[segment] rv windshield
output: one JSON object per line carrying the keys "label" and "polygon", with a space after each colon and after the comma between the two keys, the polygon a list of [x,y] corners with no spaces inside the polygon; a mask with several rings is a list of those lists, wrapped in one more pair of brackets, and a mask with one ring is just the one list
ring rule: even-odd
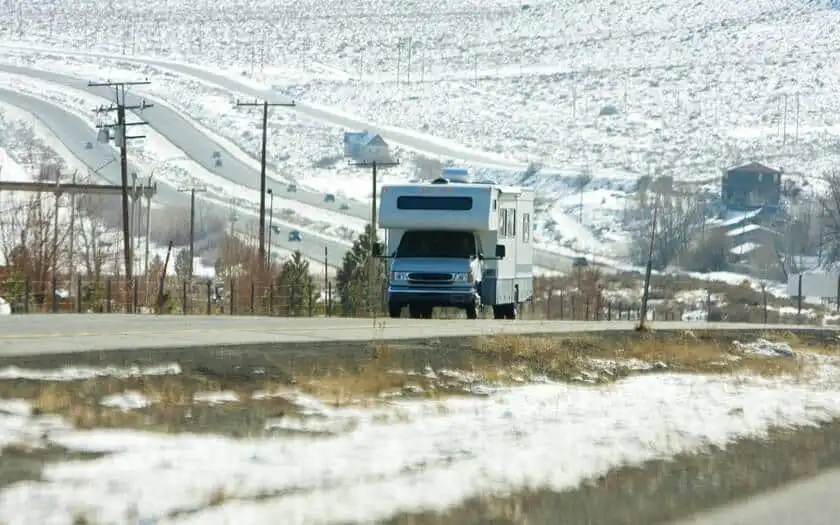
{"label": "rv windshield", "polygon": [[454,231],[409,231],[404,233],[395,256],[404,258],[415,257],[446,258],[467,258],[477,255],[475,238],[472,232]]}

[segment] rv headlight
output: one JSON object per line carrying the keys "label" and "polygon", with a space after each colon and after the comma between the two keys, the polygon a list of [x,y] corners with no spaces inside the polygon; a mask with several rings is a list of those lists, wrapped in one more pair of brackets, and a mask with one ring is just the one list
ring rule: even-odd
{"label": "rv headlight", "polygon": [[453,274],[453,278],[455,282],[463,282],[472,283],[474,280],[474,276],[471,270],[469,272],[463,273],[457,273]]}
{"label": "rv headlight", "polygon": [[408,272],[391,272],[391,280],[394,281],[407,281],[409,276]]}

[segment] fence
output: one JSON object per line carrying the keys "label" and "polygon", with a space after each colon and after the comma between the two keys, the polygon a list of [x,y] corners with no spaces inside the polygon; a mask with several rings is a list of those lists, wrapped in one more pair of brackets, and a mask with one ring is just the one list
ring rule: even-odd
{"label": "fence", "polygon": [[[311,283],[305,286],[261,284],[243,278],[224,281],[166,281],[161,297],[159,284],[137,277],[130,283],[120,279],[89,280],[77,278],[70,283],[60,280],[53,295],[51,282],[27,281],[0,281],[0,295],[10,303],[13,313],[156,313],[176,315],[246,315],[300,317],[328,316],[357,317],[383,316],[387,312],[384,289],[370,290],[362,284],[351,292],[330,281],[325,287]],[[638,320],[640,307],[638,302],[606,297],[601,292],[588,294],[575,289],[543,288],[537,290],[534,297],[519,305],[518,315],[521,319],[595,321]],[[738,304],[719,308],[709,298],[698,305],[666,300],[650,300],[648,316],[653,321],[699,320],[769,323],[803,323],[820,321],[816,316],[799,312],[786,315],[764,303],[750,305]],[[465,318],[463,310],[444,307],[435,311],[435,318]],[[480,317],[492,316],[489,307]],[[355,300],[342,302],[342,298],[355,296]]]}

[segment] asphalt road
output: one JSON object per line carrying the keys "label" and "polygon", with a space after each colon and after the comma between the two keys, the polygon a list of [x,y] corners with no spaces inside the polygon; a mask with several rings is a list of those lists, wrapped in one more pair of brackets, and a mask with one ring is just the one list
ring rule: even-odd
{"label": "asphalt road", "polygon": [[840,523],[840,470],[832,470],[811,478],[785,486],[770,492],[753,497],[738,503],[713,510],[676,523],[675,525],[833,525]]}
{"label": "asphalt road", "polygon": [[[221,145],[199,131],[193,124],[167,108],[159,105],[143,111],[142,117],[153,128],[192,159],[209,171],[232,182],[259,191],[259,173],[254,167],[239,160]],[[464,152],[434,141],[402,132],[374,126],[362,121],[329,113],[296,100],[296,107],[285,109],[297,111],[313,118],[352,129],[368,129],[381,134],[384,138],[422,150],[475,162],[490,162],[494,156]],[[224,89],[273,102],[288,102],[287,98],[274,91],[255,89],[232,79],[202,69],[151,59],[128,57],[119,57],[120,60],[153,65],[218,86]],[[287,192],[287,183],[272,181],[268,185],[278,197],[291,199],[317,208],[327,209],[368,221],[370,216],[370,206],[357,201],[346,201],[347,210],[340,210],[341,202],[325,203],[324,194],[305,190],[300,188],[295,192]],[[87,86],[88,80],[29,67],[0,64],[0,70],[67,86],[109,99],[113,94],[106,88]],[[535,249],[533,265],[552,270],[565,271],[571,268],[571,259],[543,250]],[[223,166],[216,166],[212,154],[216,150],[223,154]],[[141,98],[128,93],[125,100],[129,104],[138,104]],[[526,168],[513,162],[509,167]],[[67,54],[86,54],[82,53],[63,52]]]}
{"label": "asphalt road", "polygon": [[[31,355],[148,348],[201,347],[274,343],[420,339],[441,337],[474,336],[502,333],[521,334],[621,330],[633,330],[634,322],[607,322],[456,320],[440,320],[328,318],[281,318],[222,316],[166,316],[82,314],[31,315],[0,316],[0,356]],[[656,330],[669,330],[705,328],[731,330],[755,330],[756,324],[720,323],[661,322],[655,324]],[[793,328],[789,325],[778,326],[762,325],[760,329]]]}
{"label": "asphalt road", "polygon": [[[116,162],[106,163],[114,158],[116,153],[112,147],[96,142],[94,133],[84,120],[54,105],[37,98],[6,89],[0,89],[0,101],[13,105],[35,116],[58,137],[66,148],[80,161],[93,170],[97,169],[101,179],[110,184],[120,184],[119,164]],[[303,234],[301,242],[288,242],[288,231],[293,228],[281,227],[280,233],[272,235],[272,245],[286,250],[299,250],[308,258],[322,262],[324,255],[324,247],[327,247],[333,266],[337,266],[341,256],[346,252],[347,246],[329,239]],[[158,193],[154,200],[159,203],[180,206],[189,206],[189,195],[178,192],[177,188],[163,184],[158,181]],[[210,212],[226,218],[230,212],[227,206],[208,201],[203,202]],[[256,217],[242,216],[239,224],[252,231],[257,231],[258,221]],[[86,149],[86,142],[93,142],[93,149]],[[135,165],[128,168],[143,173]],[[152,229],[155,224],[154,212],[152,218]],[[203,200],[200,193],[198,198]]]}

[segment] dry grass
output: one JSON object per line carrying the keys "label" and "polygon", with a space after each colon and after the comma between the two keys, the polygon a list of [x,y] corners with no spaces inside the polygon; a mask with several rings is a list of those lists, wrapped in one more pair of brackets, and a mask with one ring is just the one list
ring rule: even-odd
{"label": "dry grass", "polygon": [[[629,375],[664,371],[694,373],[748,373],[769,376],[785,375],[802,378],[814,361],[795,357],[771,358],[741,353],[729,333],[655,332],[611,332],[541,336],[498,335],[469,339],[411,342],[373,343],[365,350],[316,355],[311,352],[290,357],[268,351],[257,365],[220,353],[215,363],[204,353],[201,366],[181,360],[182,374],[121,379],[111,378],[66,382],[0,380],[0,398],[20,398],[31,400],[37,412],[61,415],[78,428],[125,427],[167,432],[204,432],[223,433],[239,437],[266,435],[265,421],[297,413],[301,409],[283,396],[257,400],[252,397],[256,391],[302,391],[335,406],[377,403],[395,396],[422,398],[483,394],[477,386],[491,384],[518,384],[543,378],[587,384],[613,381]],[[778,334],[755,332],[738,335],[744,342],[761,338],[788,342],[794,349],[840,356],[840,341],[830,336],[793,332]],[[133,391],[152,401],[148,408],[125,410],[100,405],[105,396]],[[234,391],[240,401],[214,405],[193,401],[196,392]]]}
{"label": "dry grass", "polygon": [[[502,335],[479,338],[475,350],[480,354],[509,363],[518,362],[536,372],[558,380],[570,380],[591,369],[593,360],[614,362],[619,369],[624,368],[624,373],[613,377],[623,377],[626,373],[641,372],[644,367],[622,366],[622,363],[649,364],[655,369],[677,372],[702,373],[750,373],[766,376],[787,375],[800,376],[807,367],[806,361],[798,357],[786,358],[767,357],[745,354],[729,341],[685,331],[677,333],[657,334],[650,332],[638,333],[636,337],[614,337],[586,334],[552,337],[523,337]],[[809,344],[808,350],[819,348]]]}

